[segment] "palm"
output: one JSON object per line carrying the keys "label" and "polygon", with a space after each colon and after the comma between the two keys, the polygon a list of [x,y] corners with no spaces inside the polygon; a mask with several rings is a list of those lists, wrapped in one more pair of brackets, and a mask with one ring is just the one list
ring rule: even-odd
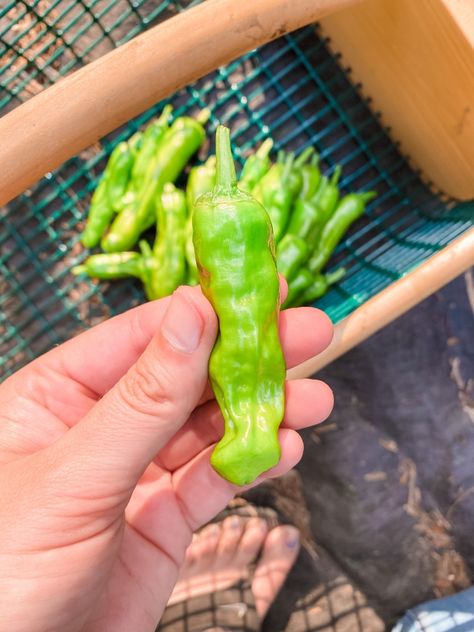
{"label": "palm", "polygon": [[[235,495],[236,489],[217,475],[209,466],[209,454],[221,431],[222,420],[205,381],[200,386],[201,400],[187,421],[149,465],[136,486],[117,486],[113,494],[104,491],[93,473],[85,472],[86,484],[68,485],[59,510],[47,516],[47,526],[35,543],[35,550],[47,550],[49,554],[45,571],[58,597],[80,584],[81,592],[67,611],[67,619],[57,622],[60,629],[76,629],[109,630],[152,629],[174,585],[179,567],[194,530],[212,518]],[[71,430],[122,377],[142,353],[159,324],[167,300],[143,306],[98,327],[56,349],[18,373],[3,385],[0,394],[0,463],[13,465],[29,455],[40,458],[49,446]],[[300,334],[303,312],[299,310],[299,319],[283,318],[282,333],[288,365],[294,364],[326,347],[330,334],[327,324],[309,341]],[[296,463],[302,452],[296,433],[289,429],[281,429],[284,458],[273,473],[283,472]],[[284,425],[292,429],[309,423],[303,412],[297,420],[287,419]],[[307,325],[314,331],[315,311],[306,313]],[[44,560],[39,555],[35,567],[39,572]],[[326,416],[330,403],[326,403],[319,415]],[[293,408],[303,410],[308,402],[302,401]]]}

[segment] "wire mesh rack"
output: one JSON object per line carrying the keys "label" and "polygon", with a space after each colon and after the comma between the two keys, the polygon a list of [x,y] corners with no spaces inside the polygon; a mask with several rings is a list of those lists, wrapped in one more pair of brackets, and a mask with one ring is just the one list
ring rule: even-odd
{"label": "wire mesh rack", "polygon": [[[330,271],[342,265],[348,270],[345,278],[316,303],[337,323],[362,304],[440,250],[473,225],[474,201],[460,204],[437,197],[408,164],[350,78],[350,72],[341,66],[338,56],[330,53],[316,25],[296,31],[245,55],[169,97],[70,160],[0,210],[0,327],[2,334],[0,375],[6,376],[46,350],[90,326],[145,300],[140,286],[132,279],[108,284],[74,278],[69,270],[88,255],[78,242],[92,192],[114,146],[145,125],[168,102],[173,103],[175,116],[208,107],[212,110],[207,132],[211,138],[218,121],[230,126],[237,160],[240,164],[252,148],[270,135],[275,141],[275,150],[300,150],[313,144],[320,153],[322,170],[330,174],[337,164],[343,165],[342,192],[375,188],[379,194],[337,249],[329,264]],[[0,114],[4,114],[74,70],[113,49],[148,28],[188,8],[198,2],[135,0],[33,0],[7,3],[0,10]],[[209,152],[209,144],[198,159]]]}

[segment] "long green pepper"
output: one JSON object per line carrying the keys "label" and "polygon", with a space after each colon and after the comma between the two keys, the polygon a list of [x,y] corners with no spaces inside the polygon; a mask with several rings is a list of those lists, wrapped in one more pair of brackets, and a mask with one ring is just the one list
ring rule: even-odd
{"label": "long green pepper", "polygon": [[97,245],[118,210],[119,210],[122,198],[126,193],[129,182],[131,170],[133,163],[133,154],[131,142],[123,141],[116,146],[112,152],[98,185],[92,196],[86,225],[81,237],[82,244],[87,248],[92,248]]}
{"label": "long green pepper", "polygon": [[290,188],[294,155],[290,153],[286,158],[284,163],[276,163],[270,169],[261,179],[253,190],[252,193],[257,201],[261,203],[270,217],[273,228],[275,242],[278,243],[285,231],[289,218],[291,208],[295,194],[295,189]]}
{"label": "long green pepper", "polygon": [[311,162],[301,165],[300,169],[302,181],[301,187],[299,192],[298,199],[309,200],[314,196],[319,187],[321,180],[321,173],[318,166],[319,160],[319,156],[316,154],[311,157]]}
{"label": "long green pepper", "polygon": [[268,137],[260,146],[255,153],[251,154],[246,160],[243,166],[238,185],[239,189],[246,192],[251,193],[254,188],[261,179],[268,171],[271,165],[269,154],[273,146],[273,140]]}
{"label": "long green pepper", "polygon": [[249,484],[262,473],[278,463],[280,456],[278,429],[283,417],[284,403],[285,364],[278,332],[279,298],[279,280],[275,262],[271,222],[265,210],[254,198],[238,189],[230,143],[229,129],[219,125],[216,136],[217,156],[217,181],[213,192],[200,197],[194,208],[193,219],[194,244],[200,282],[203,292],[213,306],[219,321],[219,333],[209,361],[209,372],[212,386],[225,421],[225,434],[212,453],[211,463],[218,473],[236,485]]}
{"label": "long green pepper", "polygon": [[309,255],[309,246],[305,240],[295,235],[286,234],[277,245],[276,253],[277,269],[285,278],[289,284],[298,271],[301,266],[305,263]]}
{"label": "long green pepper", "polygon": [[312,273],[316,273],[322,270],[340,241],[353,222],[357,220],[363,213],[367,202],[377,195],[375,191],[371,191],[363,193],[351,193],[342,198],[333,214],[324,226],[316,252],[309,260],[308,267]]}
{"label": "long green pepper", "polygon": [[308,269],[303,267],[298,270],[288,285],[288,293],[285,301],[283,305],[284,308],[292,307],[296,306],[298,299],[303,293],[306,290],[312,285],[314,277]]}
{"label": "long green pepper", "polygon": [[319,188],[314,196],[313,201],[318,204],[321,214],[323,224],[326,223],[334,212],[338,204],[340,195],[338,183],[342,172],[342,168],[339,164],[335,169],[330,179],[326,178],[321,183]]}
{"label": "long green pepper", "polygon": [[324,295],[328,290],[330,286],[338,282],[345,274],[345,268],[341,268],[331,273],[325,274],[318,273],[314,276],[312,282],[293,302],[293,306],[308,305]]}
{"label": "long green pepper", "polygon": [[132,252],[110,253],[106,253],[94,254],[87,258],[83,264],[76,266],[71,270],[74,275],[86,274],[88,277],[106,280],[120,279],[132,276],[142,279],[144,270],[143,265],[143,259],[138,252],[130,251]]}
{"label": "long green pepper", "polygon": [[144,181],[160,142],[168,129],[168,125],[170,118],[173,109],[171,105],[166,105],[158,119],[148,125],[143,134],[141,146],[137,154],[132,168],[131,177],[134,190],[138,191],[142,188]]}
{"label": "long green pepper", "polygon": [[153,300],[169,295],[180,285],[185,282],[186,272],[186,267],[184,247],[184,232],[187,215],[186,198],[184,192],[177,188],[172,183],[168,183],[164,186],[160,201],[157,207],[157,223],[159,227],[152,252],[146,241],[140,241],[140,247],[145,263],[146,274],[144,281],[145,289],[148,299]]}

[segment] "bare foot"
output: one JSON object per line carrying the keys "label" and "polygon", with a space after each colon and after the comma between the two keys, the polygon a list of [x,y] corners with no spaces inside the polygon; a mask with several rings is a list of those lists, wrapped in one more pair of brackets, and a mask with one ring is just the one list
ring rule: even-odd
{"label": "bare foot", "polygon": [[278,526],[269,531],[265,520],[258,518],[243,518],[236,515],[227,518],[220,524],[209,525],[194,537],[189,547],[177,583],[169,601],[170,605],[197,596],[211,593],[224,589],[249,576],[250,568],[260,554],[251,585],[256,607],[260,620],[264,618],[282,585],[297,556],[299,549],[299,532],[294,526]]}

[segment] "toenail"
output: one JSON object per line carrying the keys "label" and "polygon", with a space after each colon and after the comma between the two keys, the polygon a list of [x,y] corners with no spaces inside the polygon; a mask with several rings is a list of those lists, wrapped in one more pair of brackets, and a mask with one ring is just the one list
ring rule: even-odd
{"label": "toenail", "polygon": [[286,540],[286,544],[288,548],[292,549],[296,548],[299,544],[300,539],[298,530],[294,528],[288,528],[287,531]]}

